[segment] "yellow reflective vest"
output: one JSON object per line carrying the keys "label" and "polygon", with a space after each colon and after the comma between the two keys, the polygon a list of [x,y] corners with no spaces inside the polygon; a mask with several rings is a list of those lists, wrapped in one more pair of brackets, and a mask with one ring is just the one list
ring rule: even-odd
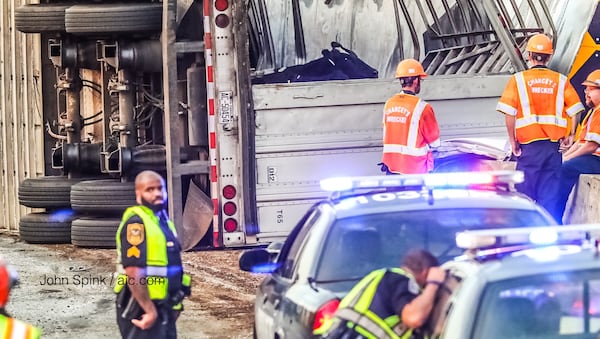
{"label": "yellow reflective vest", "polygon": [[407,339],[411,337],[413,330],[403,325],[399,314],[394,314],[383,319],[378,315],[371,311],[370,307],[380,282],[387,272],[392,272],[413,279],[411,275],[403,270],[398,268],[390,268],[376,270],[370,273],[365,277],[356,285],[352,289],[342,300],[339,305],[333,321],[328,324],[328,328],[321,329],[321,333],[313,333],[316,334],[321,334],[337,326],[340,326],[340,322],[352,325],[354,330],[369,339]]}
{"label": "yellow reflective vest", "polygon": [[[129,207],[124,213],[119,227],[116,236],[117,251],[119,259],[119,263],[121,263],[121,241],[120,236],[125,223],[132,217],[136,215],[140,217],[144,225],[146,248],[146,279],[145,283],[151,300],[165,300],[168,296],[168,267],[167,244],[166,238],[160,227],[158,218],[150,208],[141,205],[137,206]],[[124,274],[118,274],[114,290],[117,294],[122,290],[123,286],[127,285],[128,277]],[[173,234],[176,235],[176,230],[173,223],[169,220],[168,225]],[[189,286],[189,276],[184,275],[183,284]]]}
{"label": "yellow reflective vest", "polygon": [[41,334],[41,330],[38,328],[21,321],[6,316],[0,315],[0,338],[21,339],[36,339],[40,338]]}

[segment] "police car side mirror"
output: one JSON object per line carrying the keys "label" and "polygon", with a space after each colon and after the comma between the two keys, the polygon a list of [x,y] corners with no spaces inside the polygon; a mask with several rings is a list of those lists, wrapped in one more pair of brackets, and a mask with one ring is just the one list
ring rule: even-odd
{"label": "police car side mirror", "polygon": [[268,249],[261,248],[255,249],[246,250],[240,255],[239,262],[239,266],[241,270],[254,273],[272,273],[278,268],[277,263],[274,262],[272,253]]}

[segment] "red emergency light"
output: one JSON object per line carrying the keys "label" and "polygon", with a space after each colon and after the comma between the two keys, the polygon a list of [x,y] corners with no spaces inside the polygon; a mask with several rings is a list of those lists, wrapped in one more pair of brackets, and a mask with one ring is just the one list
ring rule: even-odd
{"label": "red emergency light", "polygon": [[236,231],[238,227],[238,223],[235,219],[229,218],[224,221],[224,228],[226,232],[232,232]]}
{"label": "red emergency light", "polygon": [[230,216],[234,215],[237,211],[237,207],[235,203],[231,202],[226,202],[223,206],[223,211],[225,215]]}
{"label": "red emergency light", "polygon": [[219,11],[224,11],[228,9],[229,5],[228,0],[216,0],[215,3],[215,9],[217,9]]}
{"label": "red emergency light", "polygon": [[223,196],[227,199],[233,199],[236,195],[236,188],[232,185],[228,185],[223,188]]}

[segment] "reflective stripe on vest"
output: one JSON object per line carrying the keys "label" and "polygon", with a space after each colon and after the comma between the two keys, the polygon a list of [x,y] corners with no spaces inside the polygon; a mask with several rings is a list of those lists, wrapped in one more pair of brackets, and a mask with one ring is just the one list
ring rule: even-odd
{"label": "reflective stripe on vest", "polygon": [[41,333],[40,329],[30,325],[18,320],[0,315],[0,332],[2,335],[0,339],[36,339],[40,337]]}
{"label": "reflective stripe on vest", "polygon": [[359,326],[365,331],[376,338],[395,339],[406,339],[410,338],[412,334],[412,330],[402,324],[399,315],[391,316],[384,320],[369,309],[380,282],[386,272],[390,271],[397,274],[403,275],[411,279],[411,275],[398,268],[382,269],[374,271],[361,280],[340,303],[339,310],[335,313],[335,317],[350,322],[355,326]]}
{"label": "reflective stripe on vest", "polygon": [[564,96],[567,78],[563,75],[559,75],[559,79],[558,90],[556,96],[555,110],[554,115],[536,115],[531,113],[531,105],[524,76],[522,72],[515,75],[516,82],[520,100],[523,116],[516,119],[515,127],[518,129],[533,124],[541,124],[552,125],[563,128],[566,128],[568,123],[567,119],[563,118]]}
{"label": "reflective stripe on vest", "polygon": [[[162,300],[168,297],[168,263],[166,237],[160,227],[158,219],[153,212],[148,207],[142,206],[134,206],[128,208],[124,213],[121,223],[117,232],[117,250],[119,257],[119,264],[121,261],[121,241],[120,236],[123,228],[128,219],[136,215],[140,217],[144,225],[146,245],[146,284],[150,298],[154,300]],[[115,292],[119,292],[127,282],[126,276],[120,274],[115,287]],[[168,220],[168,227],[176,236],[176,231],[172,222]]]}
{"label": "reflective stripe on vest", "polygon": [[406,145],[392,144],[383,144],[383,153],[397,153],[415,156],[426,156],[430,146],[417,147],[417,140],[419,129],[419,125],[422,114],[427,104],[425,101],[419,99],[410,118],[410,125],[406,143]]}
{"label": "reflective stripe on vest", "polygon": [[[586,115],[582,122],[584,126],[580,131],[580,135],[578,137],[578,143],[582,145],[586,143],[586,141],[591,141],[595,142],[600,145],[600,134],[592,132],[590,132],[592,121],[594,114],[600,114],[600,109],[599,111],[593,110]],[[598,147],[592,154],[596,156],[600,156],[600,147]]]}
{"label": "reflective stripe on vest", "polygon": [[427,146],[419,148],[412,147],[394,144],[385,144],[383,147],[383,152],[388,153],[397,153],[414,156],[426,156],[428,152],[429,148]]}

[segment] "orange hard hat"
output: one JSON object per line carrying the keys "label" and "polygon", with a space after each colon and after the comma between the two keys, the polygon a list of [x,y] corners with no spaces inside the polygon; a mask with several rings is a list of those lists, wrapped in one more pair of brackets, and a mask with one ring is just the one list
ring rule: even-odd
{"label": "orange hard hat", "polygon": [[12,269],[8,267],[0,260],[0,308],[4,308],[8,301],[9,294],[11,289],[18,281],[17,273]]}
{"label": "orange hard hat", "polygon": [[582,85],[596,87],[600,87],[600,69],[598,69],[593,71],[588,75],[586,79],[582,84]]}
{"label": "orange hard hat", "polygon": [[547,35],[543,34],[537,34],[529,38],[526,48],[526,51],[535,53],[544,54],[553,54],[553,48],[551,39]]}
{"label": "orange hard hat", "polygon": [[395,76],[396,78],[407,77],[413,77],[418,76],[422,78],[428,76],[425,72],[423,67],[420,62],[414,59],[405,59],[400,62],[397,67]]}

